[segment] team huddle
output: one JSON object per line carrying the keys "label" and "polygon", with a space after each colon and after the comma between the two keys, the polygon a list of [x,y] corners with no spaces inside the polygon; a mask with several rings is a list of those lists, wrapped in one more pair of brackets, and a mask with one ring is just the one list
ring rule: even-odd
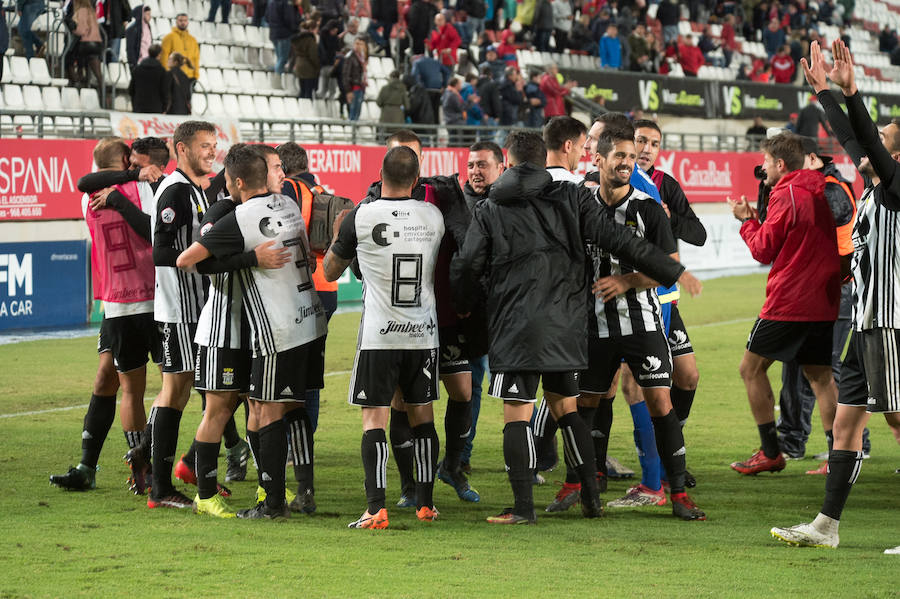
{"label": "team huddle", "polygon": [[[65,489],[94,489],[97,460],[115,416],[116,393],[122,389],[121,418],[129,448],[130,488],[152,507],[180,508],[219,517],[282,518],[315,511],[314,452],[328,321],[338,305],[336,281],[348,267],[363,283],[363,311],[347,397],[361,410],[366,509],[350,528],[387,529],[387,460],[392,452],[400,477],[399,508],[412,508],[423,523],[440,517],[433,499],[435,478],[449,484],[465,503],[481,500],[467,478],[486,371],[489,395],[503,401],[503,455],[513,496],[512,506],[486,519],[492,524],[530,524],[537,521],[532,486],[557,463],[555,432],[561,435],[567,479],[546,511],[564,511],[579,503],[584,518],[597,518],[609,509],[668,505],[678,520],[707,519],[686,491],[697,483],[687,468],[684,429],[700,378],[690,339],[677,307],[680,291],[699,294],[702,284],[678,262],[678,242],[703,245],[707,235],[675,178],[654,168],[663,136],[657,123],[607,112],[588,127],[570,116],[553,117],[540,133],[513,131],[503,146],[485,140],[470,146],[465,184],[455,176],[420,177],[422,143],[412,131],[401,130],[389,137],[379,179],[354,207],[318,186],[299,145],[236,144],[229,149],[221,172],[211,178],[217,133],[213,124],[188,120],[172,136],[177,170],[164,177],[170,150],[161,139],[101,139],[93,153],[98,170],[78,180],[93,244],[94,290],[106,309],[98,346],[100,364],[83,430],[81,463],[50,482]],[[900,128],[895,123],[882,130],[882,143],[855,90],[850,53],[837,42],[831,79],[845,91],[849,122],[828,91],[824,61],[816,45],[807,72],[842,143],[870,183],[860,200],[827,169],[829,162],[791,133],[779,133],[762,145],[766,175],[757,209],[744,199],[730,202],[753,257],[772,266],[765,305],[749,339],[741,368],[762,449],[731,468],[746,475],[785,468],[765,371],[775,360],[798,363],[818,402],[829,441],[825,506],[814,522],[771,532],[791,544],[836,547],[838,519],[862,460],[862,432],[869,412],[882,412],[895,431],[900,430],[897,363],[897,277],[890,259],[899,196],[895,184]],[[613,401],[620,382],[632,415],[642,479],[622,497],[603,504],[608,478],[629,476],[608,453]],[[226,482],[245,479],[251,455],[258,475],[256,505],[238,511],[228,505],[229,489],[218,481],[218,455],[225,441]],[[188,451],[177,459],[179,424],[193,386],[203,398],[203,417]],[[841,366],[835,321],[842,295],[842,264],[851,265],[853,274],[843,282],[854,325],[847,357]],[[161,367],[163,385],[147,419],[143,404],[148,356]],[[440,382],[447,392],[443,448],[434,422]],[[246,405],[246,442],[237,432],[233,416]],[[197,487],[193,500],[175,487],[173,477]],[[797,300],[805,288],[822,290],[817,301]],[[583,177],[575,172],[585,154],[594,169]],[[288,487],[284,465],[293,463],[296,491]],[[835,351],[840,369],[840,393],[831,374]]]}

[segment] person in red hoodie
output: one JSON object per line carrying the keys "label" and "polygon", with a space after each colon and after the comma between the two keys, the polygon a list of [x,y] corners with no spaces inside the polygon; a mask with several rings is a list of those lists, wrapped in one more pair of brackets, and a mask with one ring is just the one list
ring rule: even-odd
{"label": "person in red hoodie", "polygon": [[435,27],[431,34],[429,41],[429,46],[444,66],[451,67],[457,64],[457,50],[461,44],[461,39],[455,27],[447,23],[446,19],[442,13],[437,13],[434,18]]}
{"label": "person in red hoodie", "polygon": [[570,93],[572,88],[578,85],[574,80],[567,81],[564,85],[559,82],[557,77],[558,67],[556,63],[549,63],[545,68],[545,72],[540,81],[540,91],[543,92],[546,98],[546,104],[544,110],[545,121],[555,116],[563,116],[567,114],[565,104],[564,97]]}
{"label": "person in red hoodie", "polygon": [[679,61],[686,76],[696,77],[699,69],[705,62],[702,52],[696,45],[696,40],[694,36],[687,36],[684,42],[678,44],[678,49]]}
{"label": "person in red hoodie", "polygon": [[774,414],[774,396],[766,372],[773,362],[797,360],[815,395],[826,434],[830,434],[836,409],[837,393],[830,366],[834,322],[837,318],[841,291],[840,262],[835,232],[834,219],[824,194],[825,180],[821,172],[804,169],[804,157],[801,137],[790,133],[782,133],[762,143],[766,183],[771,189],[765,221],[760,224],[756,211],[743,196],[738,202],[728,198],[735,217],[742,222],[740,233],[755,259],[764,264],[772,264],[767,283],[765,304],[752,329],[740,367],[752,413],[759,430],[762,446],[747,461],[731,463],[731,468],[744,475],[783,470],[786,462],[779,445]]}
{"label": "person in red hoodie", "polygon": [[790,45],[783,45],[778,51],[771,61],[771,65],[773,73],[774,82],[778,83],[787,84],[792,83],[796,70],[796,66],[793,59],[790,54]]}

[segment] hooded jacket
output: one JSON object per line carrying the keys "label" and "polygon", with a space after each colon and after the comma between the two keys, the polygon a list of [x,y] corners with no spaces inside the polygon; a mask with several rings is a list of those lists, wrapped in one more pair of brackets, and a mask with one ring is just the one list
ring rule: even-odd
{"label": "hooded jacket", "polygon": [[162,52],[159,59],[164,66],[168,64],[168,57],[173,52],[178,52],[188,59],[192,68],[187,62],[181,67],[184,73],[190,78],[195,80],[199,78],[200,58],[200,54],[199,45],[196,39],[186,30],[182,31],[176,26],[162,39]]}
{"label": "hooded jacket", "polygon": [[136,67],[139,61],[141,43],[143,36],[143,5],[137,5],[132,11],[133,22],[125,29],[126,45],[126,54],[127,60],[132,69]]}
{"label": "hooded jacket", "polygon": [[376,103],[381,109],[380,122],[385,123],[404,123],[406,115],[410,107],[410,101],[407,89],[403,82],[398,79],[391,79],[382,88],[377,96]]}
{"label": "hooded jacket", "polygon": [[[461,250],[451,265],[450,278],[457,310],[465,314],[480,297],[486,297],[490,343],[489,360],[493,372],[565,372],[587,369],[587,330],[591,277],[585,254],[585,243],[591,242],[627,260],[649,276],[664,284],[673,284],[685,269],[657,248],[606,217],[590,191],[568,182],[554,182],[544,166],[525,163],[506,170],[493,184],[487,200],[478,203]],[[487,279],[486,289],[482,284],[482,277]]]}
{"label": "hooded jacket", "polygon": [[835,230],[834,218],[824,195],[825,179],[821,172],[801,169],[784,175],[770,191],[765,222],[761,225],[757,219],[746,220],[741,227],[740,233],[755,259],[764,264],[772,264],[766,287],[766,298],[759,318],[780,321],[833,321],[837,318],[840,299],[840,267]]}
{"label": "hooded jacket", "polygon": [[291,39],[291,50],[293,54],[293,69],[295,76],[299,79],[318,79],[321,68],[318,44],[315,34],[310,31],[302,31]]}

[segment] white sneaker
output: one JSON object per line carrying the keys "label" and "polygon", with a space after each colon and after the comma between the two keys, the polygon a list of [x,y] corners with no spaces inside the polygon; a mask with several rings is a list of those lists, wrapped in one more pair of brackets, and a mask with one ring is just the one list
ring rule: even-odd
{"label": "white sneaker", "polygon": [[805,523],[786,528],[773,527],[770,532],[773,537],[794,546],[829,548],[836,548],[839,543],[839,537],[837,531],[826,533],[822,532],[810,523]]}
{"label": "white sneaker", "polygon": [[900,555],[900,546],[895,547],[884,550],[884,554],[893,555]]}

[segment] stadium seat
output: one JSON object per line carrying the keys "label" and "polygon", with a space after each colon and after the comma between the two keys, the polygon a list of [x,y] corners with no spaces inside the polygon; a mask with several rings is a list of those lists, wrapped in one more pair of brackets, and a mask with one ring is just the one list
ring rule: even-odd
{"label": "stadium seat", "polygon": [[217,60],[215,46],[208,43],[200,43],[200,65],[216,65],[218,61]]}
{"label": "stadium seat", "polygon": [[197,115],[202,115],[206,112],[207,108],[207,95],[203,93],[194,93],[191,98],[191,102],[192,114]]}
{"label": "stadium seat", "polygon": [[256,94],[270,95],[274,93],[272,89],[271,84],[266,72],[258,69],[252,71],[253,88]]}
{"label": "stadium seat", "polygon": [[174,4],[173,0],[159,0],[159,16],[169,19],[174,19],[177,13]]}
{"label": "stadium seat", "polygon": [[222,97],[218,94],[206,94],[207,105],[207,109],[205,113],[206,116],[225,116],[226,112],[223,103]]}
{"label": "stadium seat", "polygon": [[117,94],[114,99],[113,105],[113,109],[118,111],[127,112],[131,111],[131,105],[129,100],[127,96],[123,94]]}
{"label": "stadium seat", "polygon": [[222,103],[224,110],[224,114],[230,117],[237,119],[241,118],[241,109],[236,95],[232,94],[224,94],[222,97]]}
{"label": "stadium seat", "polygon": [[47,62],[42,58],[32,58],[29,62],[29,68],[31,75],[31,81],[36,85],[49,85],[53,82],[47,67]]}
{"label": "stadium seat", "polygon": [[[174,6],[176,14],[181,13],[189,14],[189,4],[188,0],[174,0]],[[193,2],[200,3],[198,0],[193,0]]]}
{"label": "stadium seat", "polygon": [[217,65],[224,69],[227,67],[232,66],[233,62],[231,56],[230,46],[222,45],[217,45],[215,48],[215,60]]}
{"label": "stadium seat", "polygon": [[198,29],[198,40],[210,44],[215,44],[217,41],[215,31],[215,24],[206,21],[202,21]]}
{"label": "stadium seat", "polygon": [[189,4],[190,10],[189,14],[191,21],[195,22],[204,20],[208,17],[209,11],[208,3],[197,0],[193,0],[187,4]]}
{"label": "stadium seat", "polygon": [[227,68],[222,70],[222,75],[226,90],[229,93],[236,94],[241,93],[244,89],[244,85],[238,77],[238,72],[233,69]]}
{"label": "stadium seat", "polygon": [[12,83],[12,74],[11,69],[9,65],[9,61],[10,57],[4,56],[2,58],[4,65],[2,80],[0,80],[0,83]]}
{"label": "stadium seat", "polygon": [[128,66],[121,63],[111,62],[107,65],[107,83],[114,83],[115,89],[122,90],[127,90],[130,83],[130,70]]}
{"label": "stadium seat", "polygon": [[215,39],[219,40],[219,43],[222,44],[230,45],[233,43],[232,32],[230,25],[223,23],[217,23],[215,30]]}
{"label": "stadium seat", "polygon": [[224,93],[227,89],[222,72],[217,68],[212,68],[210,69],[206,69],[207,73],[207,82],[208,84],[207,91],[218,93]]}
{"label": "stadium seat", "polygon": [[238,97],[238,101],[241,115],[241,118],[259,118],[261,115],[257,113],[256,106],[251,95],[242,94]]}
{"label": "stadium seat", "polygon": [[101,108],[98,94],[96,89],[90,88],[84,88],[80,89],[81,103],[85,111],[99,111]]}
{"label": "stadium seat", "polygon": [[11,56],[9,62],[11,73],[11,78],[12,82],[20,85],[32,83],[31,72],[28,59],[22,56]]}
{"label": "stadium seat", "polygon": [[24,98],[22,92],[21,86],[14,84],[3,84],[3,106],[7,109],[18,109],[25,110],[25,105]]}
{"label": "stadium seat", "polygon": [[247,46],[247,38],[244,26],[236,24],[231,24],[231,36],[234,44],[242,46]]}
{"label": "stadium seat", "polygon": [[271,106],[268,98],[263,95],[257,95],[253,97],[256,113],[262,117],[278,118],[279,116],[271,110]]}
{"label": "stadium seat", "polygon": [[83,108],[81,98],[77,89],[72,87],[64,87],[61,91],[61,101],[65,111],[81,111]]}

